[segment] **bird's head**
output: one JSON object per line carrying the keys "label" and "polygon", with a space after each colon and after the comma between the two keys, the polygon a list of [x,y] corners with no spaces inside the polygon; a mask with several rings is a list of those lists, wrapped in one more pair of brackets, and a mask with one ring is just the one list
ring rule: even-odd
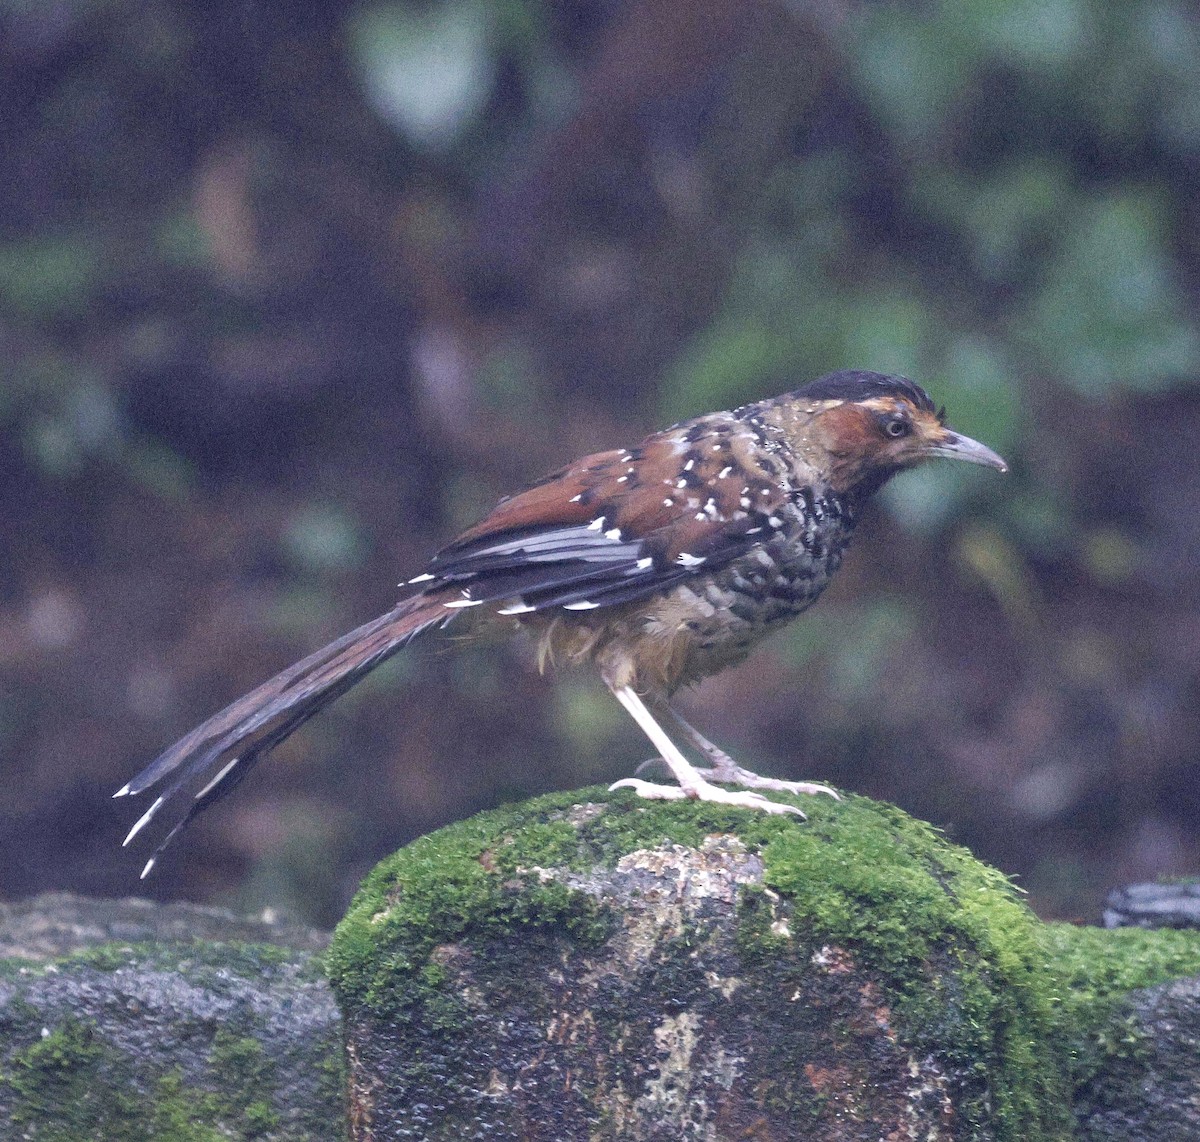
{"label": "bird's head", "polygon": [[999,455],[981,443],[950,429],[945,422],[945,409],[938,410],[926,392],[908,378],[858,370],[843,370],[823,377],[788,395],[790,431],[808,461],[824,472],[835,492],[860,498],[870,495],[901,470],[941,456],[1007,471],[1007,464]]}

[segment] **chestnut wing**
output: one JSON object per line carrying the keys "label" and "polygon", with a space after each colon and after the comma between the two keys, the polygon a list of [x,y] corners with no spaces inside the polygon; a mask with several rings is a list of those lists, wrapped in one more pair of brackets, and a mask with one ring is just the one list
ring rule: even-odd
{"label": "chestnut wing", "polygon": [[725,421],[705,433],[693,425],[653,436],[636,450],[607,452],[587,457],[499,504],[492,513],[435,556],[425,574],[412,582],[459,586],[460,598],[445,605],[458,608],[511,600],[499,613],[517,614],[550,609],[585,610],[631,602],[720,566],[752,549],[775,526],[786,494],[776,483],[737,459],[731,438],[739,426]]}

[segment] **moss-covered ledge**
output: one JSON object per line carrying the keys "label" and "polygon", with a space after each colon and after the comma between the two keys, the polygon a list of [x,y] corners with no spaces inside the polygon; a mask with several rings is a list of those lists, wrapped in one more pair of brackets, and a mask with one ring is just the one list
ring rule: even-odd
{"label": "moss-covered ledge", "polygon": [[1200,932],[1083,929],[1039,922],[1004,876],[893,807],[858,798],[804,800],[807,823],[700,804],[656,804],[587,789],[489,812],[424,837],[385,861],[370,875],[337,932],[326,963],[344,1015],[351,1072],[352,1127],[356,1138],[625,1139],[809,1139],[906,1138],[1036,1140],[1082,1137],[1098,1122],[1096,1137],[1139,1137],[1112,1130],[1111,1100],[1137,1099],[1159,1052],[1135,1005],[1160,1002],[1167,993],[1140,990],[1200,971]]}
{"label": "moss-covered ledge", "polygon": [[232,1138],[273,1142],[334,1142],[345,1135],[344,1073],[339,1017],[321,967],[324,934],[282,924],[238,917],[222,910],[136,900],[96,900],[53,894],[0,907],[0,1137],[57,1142],[218,1142]]}

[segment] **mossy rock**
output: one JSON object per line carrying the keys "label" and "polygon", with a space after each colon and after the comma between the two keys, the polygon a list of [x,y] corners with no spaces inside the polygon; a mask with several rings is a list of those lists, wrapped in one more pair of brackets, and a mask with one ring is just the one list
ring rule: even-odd
{"label": "mossy rock", "polygon": [[[314,949],[324,943],[316,932],[235,917],[219,910],[137,901],[93,901],[57,894],[0,909],[0,947],[19,954],[0,959],[0,1137],[59,1142],[218,1142],[227,1138],[272,1142],[329,1142],[345,1136],[345,1085],[338,1014]],[[244,935],[280,942],[243,942]],[[187,931],[204,934],[208,939],[186,938]]]}
{"label": "mossy rock", "polygon": [[422,838],[380,864],[368,878],[335,936],[327,965],[346,1020],[354,1137],[534,1139],[850,1139],[907,1138],[1037,1140],[1074,1138],[1073,1095],[1117,1055],[1135,1061],[1138,1044],[1105,1038],[1128,991],[1200,969],[1200,935],[1168,932],[1102,932],[1040,923],[1006,878],[898,809],[857,797],[804,799],[808,822],[703,804],[645,802],[628,795],[588,789],[489,812]]}

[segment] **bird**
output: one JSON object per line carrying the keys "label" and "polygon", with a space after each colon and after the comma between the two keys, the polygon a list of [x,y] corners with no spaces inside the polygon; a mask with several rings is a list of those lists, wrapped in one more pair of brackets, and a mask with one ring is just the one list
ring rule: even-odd
{"label": "bird", "polygon": [[[263,756],[392,655],[429,632],[455,627],[516,626],[534,637],[540,668],[555,663],[592,663],[612,695],[642,730],[675,780],[671,785],[629,776],[612,784],[649,800],[699,800],[771,813],[804,815],[795,805],[767,797],[768,792],[839,796],[828,785],[763,777],[741,767],[672,708],[676,691],[742,661],[759,641],[813,605],[834,576],[866,502],[897,473],[940,456],[1007,471],[1006,461],[984,444],[952,430],[924,388],[903,376],[843,368],[777,397],[679,422],[632,447],[588,454],[499,502],[492,512],[435,554],[422,572],[407,580],[397,605],[278,673],[183,736],[113,795],[120,799],[162,789],[129,831],[126,846],[179,794],[190,792],[185,809],[145,864],[144,879],[173,839],[199,814],[231,792]],[[708,764],[695,766],[664,727],[666,721]]]}

